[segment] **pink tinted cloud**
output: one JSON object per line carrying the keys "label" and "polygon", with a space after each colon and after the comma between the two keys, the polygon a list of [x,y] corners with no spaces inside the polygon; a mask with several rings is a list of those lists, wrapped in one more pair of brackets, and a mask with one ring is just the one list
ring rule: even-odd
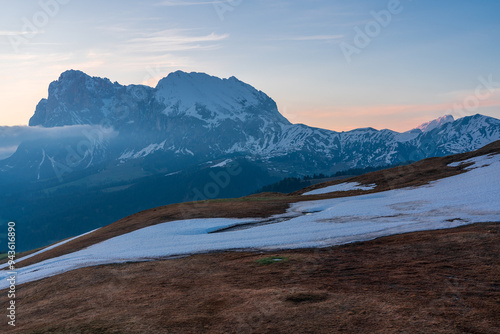
{"label": "pink tinted cloud", "polygon": [[438,117],[450,114],[457,118],[480,113],[482,108],[495,107],[500,107],[500,99],[493,98],[484,100],[476,100],[477,104],[468,104],[462,101],[436,104],[389,105],[367,106],[341,106],[325,108],[317,108],[304,110],[293,113],[292,120],[305,123],[312,126],[327,128],[337,131],[345,131],[361,127],[388,128],[397,131],[405,131],[415,127],[422,123],[433,119],[433,117]]}

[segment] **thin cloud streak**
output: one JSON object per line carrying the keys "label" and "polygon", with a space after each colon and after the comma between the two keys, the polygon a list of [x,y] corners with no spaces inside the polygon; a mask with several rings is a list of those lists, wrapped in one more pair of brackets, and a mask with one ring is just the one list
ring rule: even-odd
{"label": "thin cloud streak", "polygon": [[166,1],[155,4],[155,6],[165,6],[169,7],[180,6],[189,6],[206,5],[210,5],[224,3],[228,3],[228,1],[220,0],[216,0],[214,1],[198,1],[194,2],[182,1]]}
{"label": "thin cloud streak", "polygon": [[0,36],[11,36],[28,35],[36,35],[45,33],[44,31],[40,30],[38,31],[0,31]]}
{"label": "thin cloud streak", "polygon": [[230,34],[222,34],[220,35],[213,32],[207,35],[190,36],[182,33],[182,31],[176,29],[174,30],[166,30],[148,34],[143,37],[132,38],[125,43],[125,47],[130,51],[145,52],[168,52],[179,51],[216,49],[220,46],[215,42],[219,42],[228,39]]}

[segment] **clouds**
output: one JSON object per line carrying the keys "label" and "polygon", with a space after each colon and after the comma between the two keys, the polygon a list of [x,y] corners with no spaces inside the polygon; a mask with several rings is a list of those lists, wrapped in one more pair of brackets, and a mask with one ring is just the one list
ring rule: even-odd
{"label": "clouds", "polygon": [[102,126],[80,125],[69,126],[49,128],[39,127],[17,126],[7,127],[9,126],[0,126],[0,160],[10,157],[21,143],[27,141],[34,141],[46,139],[61,140],[83,136],[87,133],[98,133],[100,137],[109,138],[116,136],[117,132],[112,129],[103,128]]}
{"label": "clouds", "polygon": [[142,36],[128,40],[124,46],[125,49],[130,51],[144,53],[144,51],[161,53],[178,51],[197,50],[203,50],[217,48],[218,46],[217,42],[223,41],[229,37],[229,34],[218,34],[213,32],[208,34],[189,34],[188,30],[174,29],[170,29],[146,34],[142,34]]}
{"label": "clouds", "polygon": [[30,35],[41,34],[45,32],[43,31],[35,31],[37,32],[29,31],[11,31],[1,30],[0,32],[0,36],[23,36]]}

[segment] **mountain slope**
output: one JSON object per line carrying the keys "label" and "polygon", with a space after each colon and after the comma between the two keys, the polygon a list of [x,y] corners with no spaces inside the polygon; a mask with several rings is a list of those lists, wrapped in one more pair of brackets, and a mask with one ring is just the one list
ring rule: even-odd
{"label": "mountain slope", "polygon": [[111,223],[136,212],[162,205],[195,200],[245,196],[285,177],[332,173],[353,168],[377,167],[474,150],[500,138],[500,120],[480,115],[469,116],[453,121],[449,117],[425,127],[425,131],[417,129],[403,133],[369,128],[338,132],[290,123],[280,114],[274,101],[264,93],[235,78],[221,79],[201,73],[173,72],[153,87],[137,85],[124,86],[106,79],[91,77],[80,71],[66,71],[49,86],[49,96],[38,104],[29,125],[57,129],[63,126],[75,127],[74,136],[64,139],[48,136],[42,139],[23,142],[12,156],[0,162],[0,226],[10,221],[22,221],[23,250],[44,246],[63,238],[74,236]]}
{"label": "mountain slope", "polygon": [[[454,229],[429,231],[386,237],[371,241],[329,248],[267,252],[235,252],[204,254],[173,259],[83,268],[43,280],[25,284],[16,292],[16,302],[22,307],[14,333],[269,333],[289,333],[291,328],[298,333],[405,333],[494,333],[500,331],[499,281],[500,223],[470,225]],[[0,296],[0,304],[7,305],[7,294],[5,290]],[[29,321],[24,320],[29,313]]]}
{"label": "mountain slope", "polygon": [[[197,202],[157,208],[128,217],[109,226],[53,247],[19,263],[15,306],[23,305],[13,332],[116,333],[177,333],[193,332],[216,333],[288,333],[292,327],[297,332],[325,333],[340,332],[373,333],[429,331],[435,333],[495,333],[500,329],[499,284],[500,221],[498,179],[500,164],[500,140],[474,152],[420,161],[412,165],[376,172],[337,182],[337,192],[326,192],[333,183],[316,185],[288,196],[281,194],[261,194],[239,199]],[[176,255],[189,247],[191,253],[206,252],[207,240],[211,239],[216,249],[235,248],[227,241],[238,235],[236,248],[262,241],[281,246],[271,251],[266,249],[202,254],[165,259],[166,250],[177,247]],[[467,224],[458,228],[408,233],[332,247],[335,239],[328,239],[332,226],[337,226],[336,241],[346,242],[421,229],[440,229]],[[297,214],[289,220],[275,221],[252,219],[228,222],[230,217],[260,217],[273,214],[280,220],[289,205],[288,214]],[[112,259],[111,264],[76,269],[80,260],[88,264],[103,258]],[[349,190],[346,184],[376,185],[362,190]],[[323,195],[304,195],[312,189],[324,189]],[[54,268],[67,260],[71,265],[54,272]],[[7,305],[7,290],[2,291],[0,303]],[[377,235],[362,235],[367,229],[380,231]],[[299,242],[283,247],[283,242],[291,238]],[[35,279],[50,276],[27,284],[28,275]],[[482,219],[497,222],[471,224]],[[30,314],[29,321],[23,321],[23,314]],[[308,240],[316,240],[313,244],[303,245]],[[314,248],[285,250],[305,246]],[[218,221],[212,217],[228,217]],[[78,246],[82,251],[73,253]]]}
{"label": "mountain slope", "polygon": [[[454,227],[475,222],[496,221],[500,219],[497,203],[500,199],[500,192],[494,179],[498,179],[498,170],[500,166],[500,141],[479,150],[466,154],[424,160],[409,166],[376,172],[334,183],[357,183],[374,185],[363,190],[337,191],[317,195],[303,196],[312,190],[333,185],[328,183],[313,186],[290,196],[259,197],[255,196],[232,201],[196,202],[158,208],[137,214],[27,260],[21,265],[30,265],[19,272],[19,282],[66,271],[70,268],[99,264],[230,249],[272,249],[326,246],[370,239],[380,236],[419,230]],[[143,243],[147,238],[148,242],[141,247],[130,246]]]}

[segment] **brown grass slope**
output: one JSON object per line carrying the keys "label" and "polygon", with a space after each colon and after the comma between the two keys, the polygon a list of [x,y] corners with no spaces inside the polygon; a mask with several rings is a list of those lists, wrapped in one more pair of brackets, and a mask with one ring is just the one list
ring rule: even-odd
{"label": "brown grass slope", "polygon": [[[483,223],[447,230],[418,232],[381,238],[376,240],[328,248],[297,250],[264,253],[230,252],[197,255],[162,261],[120,264],[84,268],[16,287],[17,327],[8,329],[5,323],[1,325],[2,332],[23,333],[283,333],[500,333],[500,223]],[[199,217],[261,217],[282,212],[293,202],[300,200],[340,197],[417,185],[463,172],[463,167],[451,168],[447,164],[481,155],[500,152],[500,141],[475,152],[449,157],[428,159],[409,166],[368,174],[348,180],[366,184],[377,183],[377,189],[366,192],[357,191],[305,197],[298,195],[319,186],[314,186],[291,195],[261,194],[238,199],[198,202],[161,207],[136,214],[45,254],[45,258],[73,251],[110,237],[169,220]],[[5,289],[0,295],[0,308],[6,309],[8,301]]]}
{"label": "brown grass slope", "polygon": [[[488,154],[500,154],[500,140],[473,152],[443,157],[425,159],[410,165],[370,173],[348,179],[317,184],[288,195],[276,193],[269,193],[254,195],[237,199],[219,200],[211,200],[170,205],[147,210],[127,217],[87,235],[74,240],[66,244],[19,263],[18,267],[27,266],[44,260],[80,250],[98,242],[142,228],[170,221],[195,218],[233,218],[266,217],[276,214],[284,213],[291,203],[307,200],[314,200],[357,195],[407,187],[422,185],[432,181],[462,173],[466,166],[448,167],[450,163]],[[305,196],[300,195],[308,191],[344,182],[358,182],[362,184],[377,184],[375,190],[339,192],[321,195]]]}
{"label": "brown grass slope", "polygon": [[[18,316],[16,327],[7,331],[14,333],[155,333],[329,333],[500,333],[500,224],[485,224],[468,225],[452,230],[429,231],[386,237],[371,241],[329,248],[262,253],[226,253],[206,254],[161,261],[110,265],[80,269],[53,277],[21,285],[17,293]],[[0,307],[5,310],[8,300],[3,292],[0,296]],[[283,260],[260,265],[270,257],[278,257]]]}

